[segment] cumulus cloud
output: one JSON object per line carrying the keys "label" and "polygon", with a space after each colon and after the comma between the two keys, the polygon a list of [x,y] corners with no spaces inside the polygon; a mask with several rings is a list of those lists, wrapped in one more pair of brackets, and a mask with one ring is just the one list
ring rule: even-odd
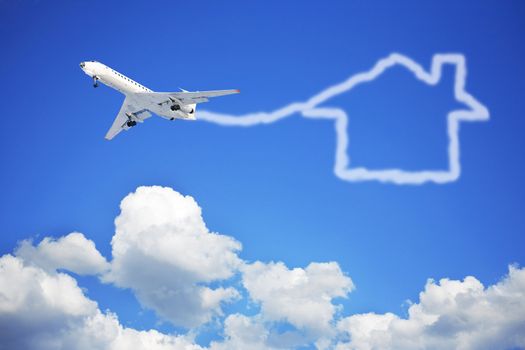
{"label": "cumulus cloud", "polygon": [[297,268],[289,269],[281,262],[269,263],[256,262],[243,267],[243,285],[248,291],[252,299],[261,304],[262,313],[266,319],[277,321],[286,321],[299,329],[304,330],[316,336],[328,335],[332,328],[332,321],[338,308],[332,301],[337,297],[345,297],[353,288],[352,280],[342,272],[338,264],[334,262],[324,263],[311,263],[305,268]]}
{"label": "cumulus cloud", "polygon": [[475,277],[467,277],[462,281],[442,279],[437,283],[430,279],[419,297],[419,303],[411,305],[408,311],[408,318],[404,319],[390,313],[380,315],[371,313],[350,316],[339,321],[338,328],[349,337],[349,341],[339,343],[335,349],[357,349],[361,350],[374,349],[498,349],[525,348],[525,270],[510,266],[508,277],[486,289]]}
{"label": "cumulus cloud", "polygon": [[213,342],[210,346],[210,350],[269,350],[273,348],[268,343],[270,333],[266,326],[256,317],[250,317],[240,314],[232,314],[227,317],[224,322],[224,340],[220,342]]}
{"label": "cumulus cloud", "polygon": [[[416,304],[410,305],[406,319],[393,314],[357,314],[344,317],[336,298],[346,297],[355,287],[336,262],[312,263],[303,268],[290,268],[281,262],[263,262],[247,263],[238,257],[242,245],[231,237],[210,232],[203,221],[200,208],[193,198],[162,187],[141,187],[122,200],[120,215],[115,219],[116,231],[112,241],[112,260],[108,263],[97,250],[93,242],[77,232],[57,239],[45,238],[35,247],[31,241],[22,241],[13,255],[0,256],[0,349],[53,350],[57,349],[158,350],[235,350],[288,349],[314,346],[320,349],[432,349],[453,348],[462,349],[525,348],[525,270],[510,266],[508,277],[486,288],[473,276],[460,281],[443,279],[438,282],[429,279]],[[105,282],[131,289],[143,306],[153,309],[161,318],[192,329],[187,335],[163,334],[155,330],[142,331],[122,326],[114,313],[101,311],[96,302],[86,297],[74,277],[61,270],[100,276]],[[236,273],[240,276],[244,294],[259,306],[258,313],[248,316],[235,306],[235,313],[219,318],[213,317],[223,314],[222,304],[242,296],[233,286]],[[207,348],[195,344],[191,336],[198,333],[197,327],[211,320],[223,321],[222,340],[214,340]]]}
{"label": "cumulus cloud", "polygon": [[310,346],[312,341],[299,332],[291,330],[280,332],[278,325],[274,322],[265,320],[261,314],[250,316],[236,313],[228,316],[224,321],[224,332],[222,341],[215,341],[210,344],[209,350],[280,350],[300,348]]}
{"label": "cumulus cloud", "polygon": [[23,259],[28,263],[33,264],[49,271],[53,271],[57,269],[65,269],[81,275],[93,275],[100,274],[108,270],[109,265],[105,259],[96,248],[94,242],[85,238],[82,233],[74,232],[66,236],[55,239],[48,237],[44,238],[37,246],[34,247],[31,240],[25,240],[21,242],[16,250],[15,254]]}
{"label": "cumulus cloud", "polygon": [[10,255],[5,255],[0,258],[0,349],[21,350],[63,350],[67,349],[86,350],[122,350],[131,348],[141,350],[194,350],[202,349],[183,336],[173,336],[162,334],[154,330],[140,331],[123,327],[114,314],[101,312],[96,302],[87,298],[77,284],[75,279],[66,274],[46,271],[33,265],[27,265],[21,258]]}
{"label": "cumulus cloud", "polygon": [[231,287],[209,287],[209,282],[221,282],[233,276],[242,262],[237,255],[241,248],[241,244],[231,237],[210,232],[203,221],[201,209],[192,197],[184,196],[170,188],[154,186],[155,187],[140,187],[121,201],[121,214],[115,219],[116,232],[111,241],[113,258],[111,272],[105,277],[106,281],[114,283],[118,286],[132,289],[143,306],[153,309],[159,315],[176,325],[190,328],[198,326],[211,320],[213,316],[222,314],[221,304],[238,298],[239,294],[237,290]]}

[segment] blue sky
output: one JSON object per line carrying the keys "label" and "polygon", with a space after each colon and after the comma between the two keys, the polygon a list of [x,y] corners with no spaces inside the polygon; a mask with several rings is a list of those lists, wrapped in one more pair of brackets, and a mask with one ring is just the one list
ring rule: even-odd
{"label": "blue sky", "polygon": [[[525,119],[524,17],[525,5],[522,1],[484,1],[480,3],[448,1],[340,1],[306,2],[302,1],[142,2],[0,1],[1,84],[3,121],[0,133],[3,190],[0,198],[2,235],[0,254],[11,253],[21,239],[63,236],[75,230],[85,234],[108,260],[111,256],[111,239],[121,199],[141,185],[162,185],[194,197],[202,208],[204,219],[210,230],[234,237],[244,245],[240,256],[247,261],[282,261],[289,267],[303,267],[312,261],[336,261],[357,287],[343,302],[345,314],[368,312],[406,314],[405,299],[415,300],[429,278],[461,279],[471,274],[485,284],[495,284],[507,271],[508,264],[525,264],[525,221],[523,217],[525,154]],[[105,86],[94,90],[77,63],[93,59],[104,63],[156,91],[195,90],[238,88],[242,94],[216,99],[199,109],[236,114],[272,110],[294,101],[302,101],[329,86],[367,69],[393,51],[407,55],[428,69],[435,53],[463,53],[467,60],[467,90],[490,110],[490,122],[461,124],[460,135],[462,174],[458,181],[442,185],[432,184],[400,186],[375,182],[344,182],[332,174],[335,140],[333,122],[294,117],[269,125],[246,128],[229,128],[203,122],[166,121],[156,117],[109,142],[103,139],[124,98]],[[458,106],[453,97],[451,69],[436,88],[422,85],[401,69],[332,102],[350,114],[352,142],[349,150],[357,163],[373,168],[440,169],[447,165],[445,115]],[[78,282],[101,307],[116,311],[122,323],[141,329],[173,330],[169,324],[158,325],[154,312],[142,310],[131,292],[99,283],[95,277],[79,277]]]}

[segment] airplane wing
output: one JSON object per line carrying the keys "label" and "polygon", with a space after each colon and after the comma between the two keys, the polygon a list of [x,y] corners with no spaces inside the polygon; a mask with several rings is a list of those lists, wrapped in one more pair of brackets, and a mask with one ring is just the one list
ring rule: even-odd
{"label": "airplane wing", "polygon": [[145,109],[138,107],[137,99],[131,96],[126,96],[126,97],[120,110],[112,125],[107,133],[105,137],[107,140],[111,140],[123,130],[127,130],[131,127],[127,125],[127,121],[138,122],[142,122],[147,118],[151,117],[151,113]]}
{"label": "airplane wing", "polygon": [[180,92],[170,93],[171,96],[177,99],[186,104],[200,103],[208,101],[208,98],[222,96],[239,93],[241,90],[214,90],[210,91],[205,91],[189,92],[183,91],[185,92]]}
{"label": "airplane wing", "polygon": [[171,92],[131,93],[127,95],[121,108],[111,127],[104,138],[111,140],[123,130],[127,130],[131,127],[127,125],[128,121],[141,123],[152,115],[148,110],[155,110],[154,107],[162,106],[164,104],[170,104],[174,102],[184,105],[190,105],[209,101],[208,98],[238,93],[241,92],[238,90],[215,90],[211,91],[207,91],[189,92],[185,91],[179,92]]}
{"label": "airplane wing", "polygon": [[136,95],[144,96],[149,100],[159,105],[170,103],[174,99],[178,101],[182,104],[188,105],[193,104],[208,102],[208,98],[221,96],[239,93],[239,90],[214,90],[212,91],[205,91],[189,92],[185,91],[179,92],[163,92],[141,93],[136,93]]}

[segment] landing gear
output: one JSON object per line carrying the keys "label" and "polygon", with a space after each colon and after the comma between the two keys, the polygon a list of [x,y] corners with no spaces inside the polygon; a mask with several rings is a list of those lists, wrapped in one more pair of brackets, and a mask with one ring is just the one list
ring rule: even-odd
{"label": "landing gear", "polygon": [[176,104],[173,105],[169,108],[173,111],[174,111],[180,110],[180,105]]}
{"label": "landing gear", "polygon": [[96,88],[98,87],[98,78],[97,76],[93,76],[93,87]]}

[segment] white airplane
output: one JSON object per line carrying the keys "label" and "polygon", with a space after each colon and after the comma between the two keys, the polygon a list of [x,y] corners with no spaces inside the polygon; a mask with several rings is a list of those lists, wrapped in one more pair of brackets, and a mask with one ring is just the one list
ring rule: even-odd
{"label": "white airplane", "polygon": [[190,92],[183,90],[180,92],[154,92],[140,84],[107,66],[97,61],[80,62],[81,69],[93,79],[93,86],[97,87],[99,81],[119,91],[125,95],[125,99],[121,108],[111,127],[105,137],[108,141],[112,139],[123,130],[127,130],[155,114],[169,120],[181,119],[190,120],[195,120],[195,114],[196,104],[200,103],[207,102],[209,97],[213,97],[239,93],[239,90],[223,90]]}

